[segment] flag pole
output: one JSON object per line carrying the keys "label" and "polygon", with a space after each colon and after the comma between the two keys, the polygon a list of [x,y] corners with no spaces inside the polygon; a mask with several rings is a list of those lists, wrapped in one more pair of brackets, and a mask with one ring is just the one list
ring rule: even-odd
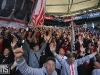
{"label": "flag pole", "polygon": [[71,25],[72,33],[71,38],[72,36],[71,45],[71,52],[74,52],[75,50],[75,39],[74,26],[75,24],[73,20],[73,18],[72,16]]}

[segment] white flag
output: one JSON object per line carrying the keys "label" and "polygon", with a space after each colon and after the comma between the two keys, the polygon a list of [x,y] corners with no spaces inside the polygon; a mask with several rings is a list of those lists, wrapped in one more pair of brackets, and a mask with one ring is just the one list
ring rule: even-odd
{"label": "white flag", "polygon": [[43,25],[44,21],[44,17],[46,4],[46,0],[38,0],[35,10],[33,13],[32,18],[32,22],[31,20],[32,23],[31,24],[35,25],[33,26]]}

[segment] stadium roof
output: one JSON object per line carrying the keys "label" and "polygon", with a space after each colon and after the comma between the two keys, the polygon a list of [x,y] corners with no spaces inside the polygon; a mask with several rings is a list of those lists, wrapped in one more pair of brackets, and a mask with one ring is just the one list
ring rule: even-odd
{"label": "stadium roof", "polygon": [[71,15],[76,13],[77,14],[83,13],[84,12],[91,11],[99,7],[100,5],[100,0],[46,0],[46,13],[50,14],[59,15]]}

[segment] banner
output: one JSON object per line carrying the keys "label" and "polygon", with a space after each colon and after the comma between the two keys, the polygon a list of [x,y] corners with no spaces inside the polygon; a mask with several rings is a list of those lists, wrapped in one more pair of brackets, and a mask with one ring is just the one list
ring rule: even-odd
{"label": "banner", "polygon": [[88,14],[88,18],[91,18],[100,17],[100,12],[95,12],[97,13],[92,13]]}
{"label": "banner", "polygon": [[[74,16],[73,19],[74,20],[87,19],[93,18],[100,17],[100,12],[96,12],[96,13],[85,14],[80,16]],[[53,18],[52,16],[53,20],[53,21],[66,22],[68,22],[72,20],[71,16],[70,18]],[[49,19],[48,18],[48,20],[49,20]]]}
{"label": "banner", "polygon": [[25,27],[23,28],[27,27],[28,24],[30,20],[31,23],[30,18],[30,17],[32,14],[34,9],[34,5],[36,0],[0,0],[0,26],[11,27],[16,27],[20,28]]}
{"label": "banner", "polygon": [[44,21],[44,17],[46,4],[46,0],[38,0],[37,5],[36,3],[36,8],[34,10],[31,22],[31,25],[35,26],[42,25],[43,25]]}
{"label": "banner", "polygon": [[72,18],[66,18],[65,17],[64,22],[68,22],[72,20]]}
{"label": "banner", "polygon": [[44,20],[53,20],[53,17],[49,16],[45,16]]}

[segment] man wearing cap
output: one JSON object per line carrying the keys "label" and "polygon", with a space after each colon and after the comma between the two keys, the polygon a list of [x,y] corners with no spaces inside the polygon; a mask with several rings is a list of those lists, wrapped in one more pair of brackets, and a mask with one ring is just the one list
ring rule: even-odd
{"label": "man wearing cap", "polygon": [[17,66],[20,72],[24,75],[57,75],[56,71],[55,70],[55,59],[52,57],[48,57],[46,60],[46,62],[43,67],[39,69],[35,68],[32,68],[27,65],[24,58],[23,57],[24,51],[20,48],[18,48],[14,50],[14,54],[16,59],[16,61],[18,65],[19,66]]}

